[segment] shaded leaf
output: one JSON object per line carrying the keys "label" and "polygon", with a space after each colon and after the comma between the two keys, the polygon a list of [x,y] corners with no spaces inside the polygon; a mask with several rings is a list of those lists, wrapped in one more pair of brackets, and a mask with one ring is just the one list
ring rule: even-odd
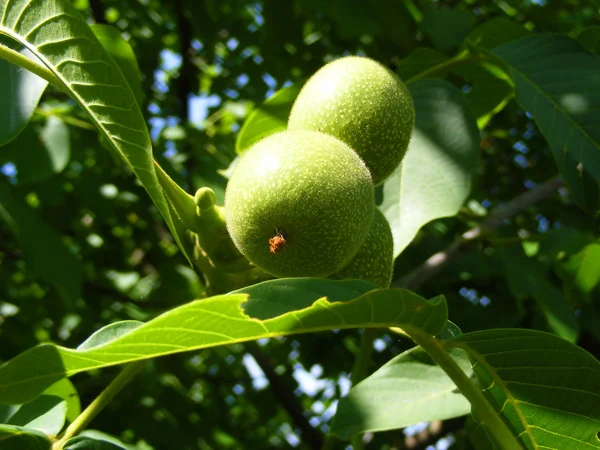
{"label": "shaded leaf", "polygon": [[600,56],[600,26],[592,26],[581,31],[577,36],[577,40],[595,54]]}
{"label": "shaded leaf", "polygon": [[534,298],[548,325],[549,329],[561,337],[572,342],[576,342],[579,331],[579,324],[573,310],[561,293],[547,278],[547,269],[534,259],[527,257],[519,245],[508,245],[499,250],[499,254],[504,266],[510,289],[516,297],[530,297]]}
{"label": "shaded leaf", "polygon": [[[412,78],[417,76],[422,77],[426,77],[425,72],[447,61],[448,59],[443,53],[429,48],[418,48],[401,60],[396,71],[397,75],[404,81],[407,82]],[[441,74],[437,71],[431,75],[434,76],[440,76]]]}
{"label": "shaded leaf", "polygon": [[293,104],[301,89],[303,83],[297,83],[284,88],[278,91],[272,96],[264,102],[249,115],[237,136],[236,143],[236,152],[240,154],[252,146],[256,142],[269,135],[286,129],[289,115]]}
{"label": "shaded leaf", "polygon": [[[0,92],[0,146],[4,145],[17,137],[25,128],[29,122],[49,82],[34,74],[5,60],[0,58]],[[34,60],[34,56],[28,49],[24,49],[20,53]]]}
{"label": "shaded leaf", "polygon": [[469,353],[481,388],[486,398],[501,415],[525,448],[546,448],[560,450],[595,448],[600,446],[597,436],[599,430],[600,380],[600,362],[584,350],[551,334],[533,330],[515,329],[497,329],[464,334],[459,337],[445,342],[447,347],[458,347]]}
{"label": "shaded leaf", "polygon": [[412,240],[420,228],[431,220],[455,215],[471,192],[472,179],[479,165],[480,145],[479,131],[466,100],[459,90],[446,81],[434,79],[417,80],[408,85],[416,109],[416,121],[407,153],[399,167],[384,183],[384,199],[379,207],[390,223],[394,239],[394,256],[398,256]]}
{"label": "shaded leaf", "polygon": [[51,395],[42,395],[32,401],[24,404],[12,415],[7,423],[13,425],[20,426],[39,431],[47,435],[57,435],[61,430],[65,422],[67,410],[67,404],[65,400],[59,397]]}
{"label": "shaded leaf", "polygon": [[53,442],[45,435],[37,430],[29,429],[18,426],[0,424],[0,447],[3,450],[50,450]]}
{"label": "shaded leaf", "polygon": [[[348,395],[339,401],[331,432],[346,440],[358,433],[396,429],[421,422],[433,420],[443,420],[468,414],[471,410],[471,406],[444,371],[432,361],[422,348],[415,347],[396,357],[351,389]],[[450,353],[454,360],[468,376],[472,375],[471,365],[466,352],[454,350]]]}
{"label": "shaded leaf", "polygon": [[67,441],[64,446],[64,450],[125,450],[125,447],[110,441],[105,440],[87,436],[77,436]]}
{"label": "shaded leaf", "polygon": [[62,297],[70,303],[74,302],[80,296],[82,284],[82,270],[80,262],[67,248],[58,235],[22,200],[15,198],[10,188],[6,183],[0,182],[0,218],[4,220],[20,241],[24,259],[32,272],[55,287]]}
{"label": "shaded leaf", "polygon": [[600,116],[597,112],[600,108],[600,84],[597,77],[600,72],[600,60],[578,42],[563,35],[544,34],[525,38],[504,45],[495,49],[494,54],[507,65],[515,84],[516,98],[521,107],[532,115],[538,127],[549,144],[560,171],[575,200],[585,209],[593,213],[600,207],[598,182],[600,178]]}
{"label": "shaded leaf", "polygon": [[[372,283],[301,278],[272,280],[244,289],[244,293],[222,295],[192,302],[169,311],[122,336],[103,345],[84,350],[70,349],[51,344],[42,344],[19,355],[0,367],[0,403],[21,403],[37,395],[56,380],[84,371],[170,354],[257,339],[300,333],[339,329],[393,326],[435,335],[443,329],[448,314],[444,298],[440,297],[427,301],[408,291],[401,289],[372,290]],[[330,292],[329,298],[319,292]]]}
{"label": "shaded leaf", "polygon": [[450,8],[444,9],[431,5],[424,10],[423,15],[423,20],[420,26],[423,32],[428,35],[435,47],[443,51],[451,50],[457,48],[462,42],[476,22],[475,17],[469,12],[456,8]]}
{"label": "shaded leaf", "polygon": [[490,51],[499,46],[518,39],[532,35],[533,34],[517,23],[505,18],[494,18],[478,26],[470,32],[465,41],[466,45],[471,48],[476,50],[485,52]]}

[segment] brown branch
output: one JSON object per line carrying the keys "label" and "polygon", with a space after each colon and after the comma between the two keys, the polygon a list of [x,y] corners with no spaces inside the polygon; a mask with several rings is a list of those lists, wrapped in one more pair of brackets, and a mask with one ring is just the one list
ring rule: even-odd
{"label": "brown branch", "polygon": [[508,203],[493,210],[486,219],[477,226],[466,232],[449,245],[446,249],[430,257],[421,265],[393,283],[393,286],[416,290],[425,282],[432,278],[450,263],[464,253],[471,243],[488,235],[501,226],[504,221],[513,217],[528,207],[549,196],[564,184],[560,177],[556,176],[535,188],[516,197]]}
{"label": "brown branch", "polygon": [[268,357],[255,342],[250,342],[246,344],[246,349],[254,358],[259,366],[263,371],[270,384],[270,388],[290,416],[294,424],[301,432],[301,439],[308,444],[310,448],[316,449],[320,449],[324,443],[324,438],[320,431],[310,425],[308,419],[304,416],[302,407],[298,399],[294,394],[290,386],[286,386],[281,376],[276,373]]}

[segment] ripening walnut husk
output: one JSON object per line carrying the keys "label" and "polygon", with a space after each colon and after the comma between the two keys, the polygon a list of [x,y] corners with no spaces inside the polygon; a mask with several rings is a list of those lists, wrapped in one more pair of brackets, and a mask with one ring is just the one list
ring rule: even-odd
{"label": "ripening walnut husk", "polygon": [[407,151],[415,118],[414,106],[409,92],[400,79],[392,71],[370,58],[351,56],[338,59],[324,66],[315,73],[304,86],[296,99],[290,114],[288,126],[290,130],[309,130],[318,131],[334,136],[347,144],[364,160],[371,173],[375,185],[381,184],[397,167]]}
{"label": "ripening walnut husk", "polygon": [[239,251],[257,266],[277,277],[297,277],[302,276],[325,277],[341,269],[357,252],[369,233],[374,207],[374,189],[370,174],[364,163],[353,150],[340,141],[323,133],[301,130],[280,132],[258,142],[242,156],[229,181],[225,196],[226,219],[228,231]]}

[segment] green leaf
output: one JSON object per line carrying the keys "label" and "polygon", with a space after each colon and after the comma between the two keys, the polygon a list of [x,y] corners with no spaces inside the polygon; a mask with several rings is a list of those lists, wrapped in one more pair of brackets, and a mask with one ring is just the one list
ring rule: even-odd
{"label": "green leaf", "polygon": [[488,52],[499,46],[533,34],[515,22],[504,18],[494,18],[478,26],[470,32],[465,41],[467,47],[471,48],[478,51]]}
{"label": "green leaf", "polygon": [[127,320],[107,325],[91,335],[91,336],[76,348],[79,350],[87,350],[107,343],[122,336],[143,324],[143,322],[132,320]]}
{"label": "green leaf", "polygon": [[452,8],[442,9],[436,6],[432,5],[423,10],[423,20],[420,25],[423,32],[428,36],[435,47],[443,51],[451,50],[457,48],[462,42],[476,22],[475,17],[469,12],[456,8]]}
{"label": "green leaf", "polygon": [[554,335],[534,330],[506,329],[497,329],[464,334],[457,338],[445,342],[447,347],[458,347],[469,353],[481,388],[486,398],[510,427],[525,448],[544,448],[560,450],[600,448],[597,434],[599,430],[600,380],[600,362],[584,350]]}
{"label": "green leaf", "polygon": [[67,407],[66,418],[69,422],[73,422],[76,417],[81,413],[81,407],[78,393],[71,381],[67,379],[62,379],[53,384],[43,392],[43,395],[55,396],[65,400]]}
{"label": "green leaf", "polygon": [[6,153],[4,159],[12,161],[17,169],[17,178],[19,186],[48,180],[63,170],[69,162],[71,149],[70,144],[70,131],[63,121],[56,117],[49,117],[41,129],[37,123],[31,123],[19,137],[10,143],[3,149]]}
{"label": "green leaf", "polygon": [[591,51],[598,56],[600,56],[600,26],[592,26],[581,31],[577,37],[577,40]]}
{"label": "green leaf", "polygon": [[[348,395],[339,401],[331,432],[345,440],[358,433],[396,429],[428,420],[443,420],[468,414],[471,409],[470,403],[460,394],[455,385],[443,370],[432,361],[422,348],[415,347],[394,358],[366,379],[351,389]],[[450,353],[454,360],[468,376],[472,376],[471,364],[466,352],[453,350]]]}
{"label": "green leaf", "polygon": [[583,293],[589,293],[597,286],[600,281],[600,244],[593,243],[588,245],[578,253],[574,255],[562,264],[562,267],[573,277],[573,281],[576,287]]}
{"label": "green leaf", "polygon": [[[69,92],[70,96],[89,114],[91,120],[112,148],[123,158],[142,184],[166,222],[183,252],[189,259],[189,255],[181,243],[181,238],[176,232],[166,199],[158,182],[153,163],[151,142],[146,123],[133,93],[120,69],[102,46],[82,16],[68,0],[57,0],[50,2],[43,0],[0,0],[0,35],[7,36],[30,50],[41,63],[47,68],[61,88]],[[4,47],[0,44],[0,58]]]}
{"label": "green leaf", "polygon": [[269,135],[286,129],[289,115],[293,104],[301,89],[303,83],[297,83],[279,90],[264,102],[249,115],[237,136],[236,143],[236,153],[241,154],[255,143]]}
{"label": "green leaf", "polygon": [[143,104],[144,96],[141,83],[140,72],[136,57],[130,44],[122,37],[121,32],[118,28],[109,25],[101,24],[92,24],[90,27],[104,48],[111,56],[123,74],[137,101],[140,106]]}
{"label": "green leaf", "polygon": [[487,63],[473,63],[455,68],[453,72],[460,75],[469,81],[472,86],[465,96],[478,123],[478,128],[483,129],[492,117],[504,108],[514,94],[512,83],[508,76],[498,67]]}
{"label": "green leaf", "polygon": [[50,450],[52,445],[51,440],[45,435],[39,431],[25,428],[18,426],[0,424],[0,447],[3,450]]}
{"label": "green leaf", "polygon": [[51,395],[41,395],[33,401],[23,404],[19,408],[10,418],[7,423],[12,425],[25,427],[29,429],[37,430],[47,435],[57,435],[61,430],[65,422],[67,410],[67,404],[65,400],[59,397]]}
{"label": "green leaf", "polygon": [[390,223],[394,239],[394,257],[398,256],[409,244],[422,226],[434,219],[456,215],[471,191],[472,179],[479,165],[480,145],[480,137],[476,122],[462,93],[447,81],[433,79],[426,79],[413,82],[408,85],[416,109],[416,121],[408,151],[398,169],[385,181],[383,191],[384,198],[380,208]]}
{"label": "green leaf", "polygon": [[598,182],[600,178],[600,116],[597,112],[600,108],[600,84],[597,77],[600,72],[600,60],[578,42],[565,36],[544,34],[521,39],[496,48],[494,53],[509,69],[515,84],[516,98],[521,107],[532,115],[538,127],[548,142],[561,173],[575,200],[585,209],[593,213],[600,207]]}
{"label": "green leaf", "polygon": [[579,332],[579,324],[573,310],[561,293],[547,278],[547,270],[535,260],[526,256],[519,245],[507,245],[498,251],[503,264],[511,292],[518,297],[533,297],[541,311],[548,325],[549,329],[561,337],[571,342],[576,342]]}
{"label": "green leaf", "polygon": [[64,450],[125,450],[125,447],[112,442],[101,439],[97,439],[92,437],[84,436],[77,436],[77,437],[70,439],[66,442],[64,446]]}
{"label": "green leaf", "polygon": [[22,200],[15,198],[6,182],[0,182],[0,219],[4,220],[20,241],[24,259],[30,270],[42,279],[53,285],[67,302],[72,303],[79,298],[82,286],[82,270],[80,262],[67,248],[58,235]]}
{"label": "green leaf", "polygon": [[[370,290],[373,285],[365,282],[312,279],[280,279],[269,281],[243,290],[247,293],[236,293],[195,301],[172,310],[103,345],[84,350],[70,349],[51,344],[42,344],[17,356],[0,367],[0,403],[22,403],[34,397],[56,380],[84,371],[176,353],[270,337],[325,330],[393,326],[435,335],[443,329],[447,318],[447,308],[443,296],[428,301],[404,289]],[[320,292],[330,293],[327,297]]]}
{"label": "green leaf", "polygon": [[[423,73],[430,69],[447,61],[448,59],[443,53],[429,48],[418,48],[401,60],[396,71],[397,75],[405,82],[416,76],[424,77]],[[436,71],[432,76],[440,76],[440,73]]]}
{"label": "green leaf", "polygon": [[[29,122],[48,84],[46,80],[5,60],[0,59],[0,84],[2,88],[0,92],[0,146],[4,145],[17,137],[25,128]],[[20,53],[29,58],[34,59],[33,55],[28,49],[23,49]]]}

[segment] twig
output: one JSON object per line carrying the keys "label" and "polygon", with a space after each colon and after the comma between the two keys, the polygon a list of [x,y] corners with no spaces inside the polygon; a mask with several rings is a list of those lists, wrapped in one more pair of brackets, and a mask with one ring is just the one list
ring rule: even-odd
{"label": "twig", "polygon": [[486,237],[506,220],[512,218],[520,212],[550,195],[563,185],[563,181],[560,177],[556,176],[532,190],[525,192],[504,205],[493,210],[488,217],[477,226],[467,231],[453,242],[444,250],[435,254],[426,260],[423,264],[391,284],[395,287],[402,287],[413,290],[417,289],[425,282],[430,279],[463,253],[471,242]]}

